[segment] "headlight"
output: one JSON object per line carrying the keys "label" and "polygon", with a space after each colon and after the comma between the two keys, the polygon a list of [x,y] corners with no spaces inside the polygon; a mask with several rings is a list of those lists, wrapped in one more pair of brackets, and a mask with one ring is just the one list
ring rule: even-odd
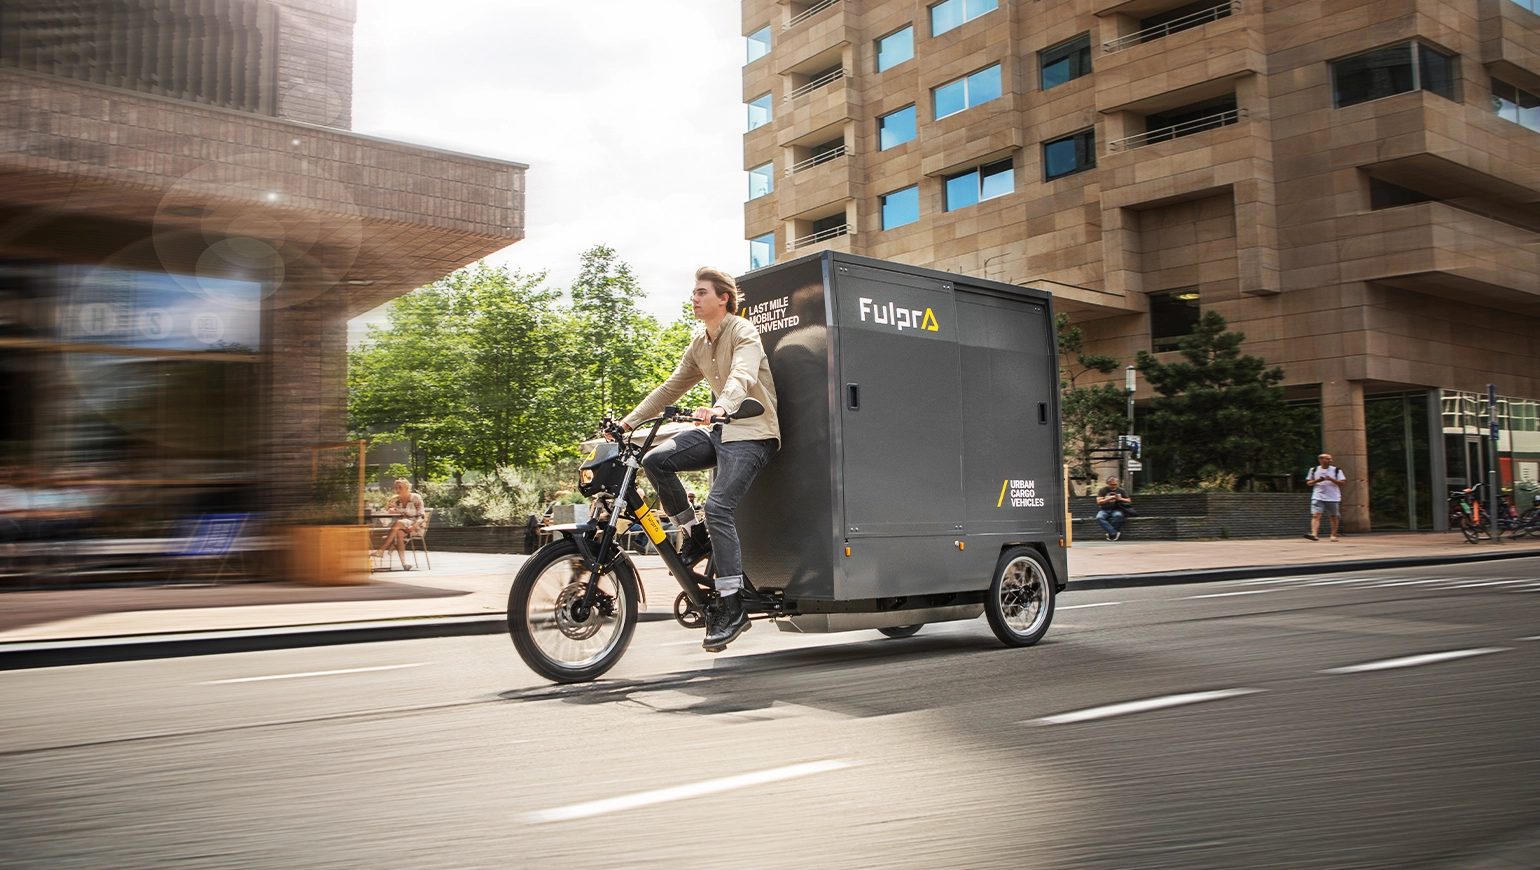
{"label": "headlight", "polygon": [[579,476],[580,484],[585,485],[592,483],[595,475],[591,469],[580,469]]}

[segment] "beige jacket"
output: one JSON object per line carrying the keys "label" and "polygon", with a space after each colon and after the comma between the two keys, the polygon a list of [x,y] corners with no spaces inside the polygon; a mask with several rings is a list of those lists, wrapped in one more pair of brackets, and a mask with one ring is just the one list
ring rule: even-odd
{"label": "beige jacket", "polygon": [[726,442],[768,439],[780,440],[775,389],[766,355],[757,330],[744,318],[728,313],[720,325],[715,340],[709,339],[703,330],[693,338],[677,368],[666,381],[645,398],[622,422],[629,428],[660,414],[665,406],[676,401],[703,379],[707,381],[715,397],[714,404],[730,413],[736,412],[745,398],[753,397],[764,405],[766,411],[761,416],[731,423],[723,427],[722,440]]}

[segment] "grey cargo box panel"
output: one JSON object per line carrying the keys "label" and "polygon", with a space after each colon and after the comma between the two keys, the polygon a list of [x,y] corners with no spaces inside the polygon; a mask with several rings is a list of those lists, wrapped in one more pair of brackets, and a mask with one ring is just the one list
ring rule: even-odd
{"label": "grey cargo box panel", "polygon": [[738,511],[746,573],[759,587],[784,587],[788,599],[848,601],[987,589],[1002,548],[1023,542],[1043,549],[1060,583],[1064,582],[1062,465],[1058,434],[1058,376],[1051,297],[1039,291],[830,251],[753,272],[740,280],[741,313],[759,328],[776,384],[783,446],[757,479]]}

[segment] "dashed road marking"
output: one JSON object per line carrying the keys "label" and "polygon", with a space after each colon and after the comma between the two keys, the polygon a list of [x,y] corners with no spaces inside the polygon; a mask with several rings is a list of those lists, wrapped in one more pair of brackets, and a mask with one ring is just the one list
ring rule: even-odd
{"label": "dashed road marking", "polygon": [[1411,656],[1328,669],[1320,672],[1327,674],[1346,674],[1412,667],[1507,651],[1510,648],[1484,648],[1449,651]]}
{"label": "dashed road marking", "polygon": [[1060,611],[1084,608],[1098,607],[1119,605],[1124,602],[1100,602],[1094,603],[1059,606],[1055,609]]}
{"label": "dashed road marking", "polygon": [[825,760],[794,765],[762,771],[572,805],[525,814],[524,821],[534,824],[574,820],[669,802],[689,799],[717,793],[824,773],[851,767],[853,762],[841,760]]}
{"label": "dashed road marking", "polygon": [[1277,590],[1263,589],[1257,590],[1249,590],[1186,596],[1184,600],[1235,596],[1246,595],[1261,594]]}
{"label": "dashed road marking", "polygon": [[1188,693],[1114,704],[1042,717],[1031,722],[1045,725],[1066,724],[1101,719],[1246,695],[1264,691],[1260,689],[1244,688]]}
{"label": "dashed road marking", "polygon": [[346,669],[239,678],[206,681],[196,684],[201,685],[214,685],[303,678],[369,672],[384,671],[419,667],[430,663],[403,664]]}

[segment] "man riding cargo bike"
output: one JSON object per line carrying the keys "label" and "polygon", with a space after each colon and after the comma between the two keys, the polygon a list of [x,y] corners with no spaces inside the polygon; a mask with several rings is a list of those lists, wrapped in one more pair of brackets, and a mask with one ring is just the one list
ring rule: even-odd
{"label": "man riding cargo bike", "polygon": [[[757,270],[737,283],[724,273],[701,269],[692,292],[694,315],[704,323],[672,375],[622,420],[605,419],[579,470],[579,489],[594,505],[588,521],[550,526],[554,539],[523,563],[509,592],[508,625],[513,644],[530,669],[559,683],[597,679],[617,663],[629,644],[644,603],[637,569],[620,541],[639,526],[681,589],[673,604],[673,619],[688,629],[705,629],[704,649],[719,653],[758,619],[795,634],[875,629],[890,638],[909,638],[928,624],[987,617],[991,631],[1008,647],[1029,647],[1045,636],[1067,575],[1051,296],[1041,291],[828,251]],[[702,524],[677,474],[716,468]],[[689,409],[670,406],[703,380],[712,390],[711,406]],[[653,513],[637,486],[643,472],[653,481],[666,517]],[[677,548],[663,528],[665,517],[682,530]],[[662,428],[668,423],[694,424],[673,439]],[[925,498],[903,498],[918,486]]]}

